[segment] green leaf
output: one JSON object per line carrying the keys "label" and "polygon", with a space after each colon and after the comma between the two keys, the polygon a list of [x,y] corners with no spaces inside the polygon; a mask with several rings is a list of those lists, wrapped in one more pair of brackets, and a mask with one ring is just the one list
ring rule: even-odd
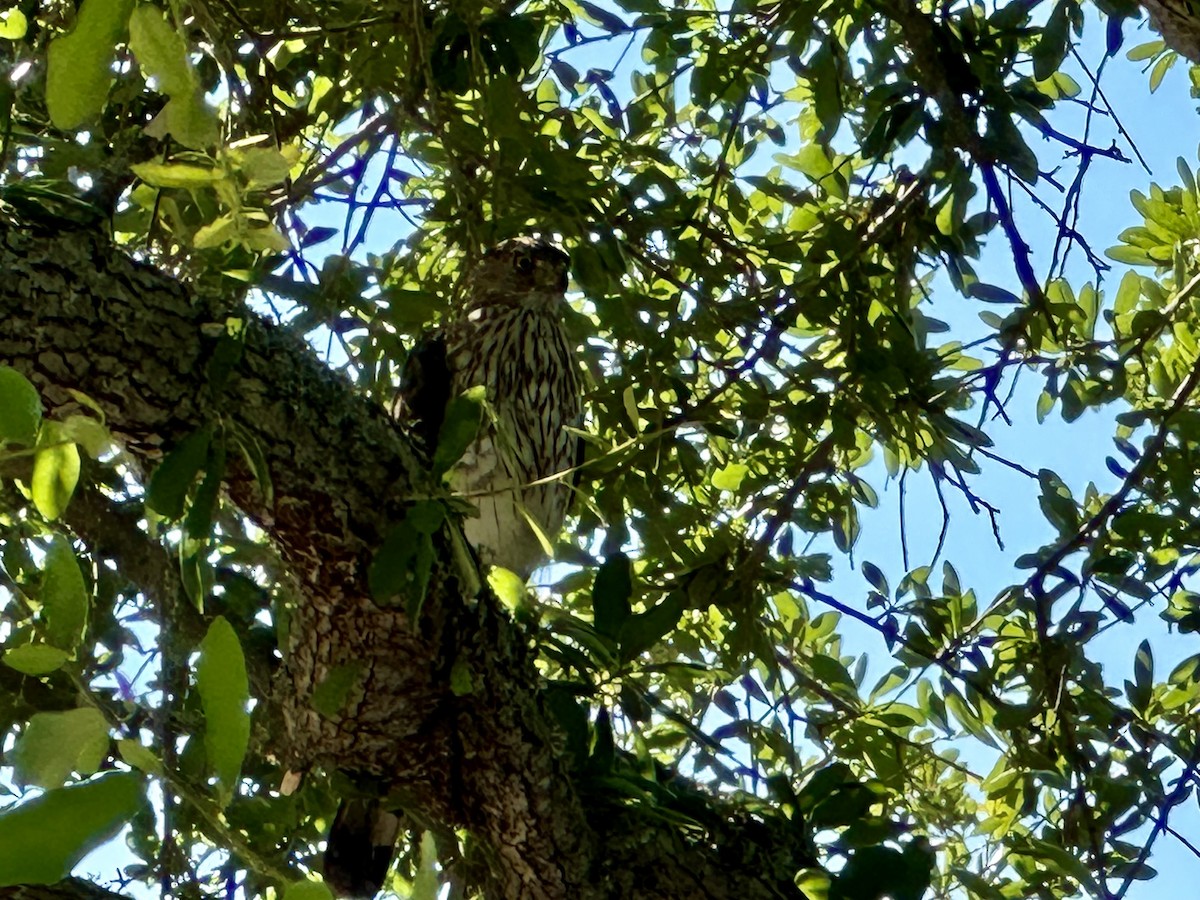
{"label": "green leaf", "polygon": [[60,668],[71,656],[67,651],[47,644],[26,644],[6,651],[3,657],[3,662],[10,667],[26,675],[37,676],[47,674]]}
{"label": "green leaf", "polygon": [[237,167],[247,182],[247,187],[252,190],[275,186],[283,183],[289,176],[291,169],[291,161],[281,152],[273,148],[256,147],[241,151]]}
{"label": "green leaf", "polygon": [[18,41],[25,37],[28,27],[27,16],[18,8],[14,7],[0,14],[0,39]]}
{"label": "green leaf", "polygon": [[420,534],[431,535],[437,532],[445,518],[446,508],[444,504],[435,500],[416,501],[406,512],[406,521],[410,523],[415,531]]}
{"label": "green leaf", "polygon": [[868,561],[864,561],[861,565],[861,571],[868,582],[878,592],[886,597],[890,594],[889,586],[886,577],[877,565]]}
{"label": "green leaf", "polygon": [[610,34],[619,34],[628,30],[629,26],[618,16],[587,0],[578,0],[579,6],[585,19],[603,29]]}
{"label": "green leaf", "polygon": [[130,37],[129,44],[144,74],[154,80],[158,90],[171,98],[155,119],[145,128],[149,136],[162,138],[169,134],[186,147],[199,149],[215,144],[219,136],[219,127],[214,111],[207,106],[199,89],[189,57],[187,44],[177,30],[169,24],[160,10],[153,5],[143,4],[134,10],[129,22]]}
{"label": "green leaf", "polygon": [[89,608],[89,597],[82,572],[69,541],[61,536],[55,536],[47,552],[40,594],[47,641],[65,651],[73,651],[83,635]]}
{"label": "green leaf", "polygon": [[421,836],[419,863],[412,885],[411,900],[437,900],[439,889],[439,882],[436,865],[438,856],[435,839],[432,831],[425,831]]}
{"label": "green leaf", "polygon": [[1156,265],[1154,259],[1143,249],[1127,245],[1120,245],[1109,248],[1105,254],[1112,260],[1132,265]]}
{"label": "green leaf", "polygon": [[19,371],[7,366],[0,366],[0,443],[10,442],[29,447],[34,446],[42,418],[42,404],[36,388]]}
{"label": "green leaf", "polygon": [[65,131],[74,131],[95,119],[104,108],[113,74],[112,69],[116,44],[124,39],[134,0],[84,0],[78,12],[75,25],[70,32],[51,41],[47,52],[46,103],[51,120],[56,127]]}
{"label": "green leaf", "polygon": [[147,774],[158,776],[163,775],[163,768],[161,762],[153,752],[138,741],[130,739],[122,739],[117,741],[118,750],[123,761],[129,765]]}
{"label": "green leaf", "polygon": [[1129,50],[1126,55],[1127,59],[1131,61],[1139,61],[1153,58],[1164,51],[1166,47],[1165,41],[1159,39],[1145,42],[1134,47]]}
{"label": "green leaf", "polygon": [[450,686],[452,694],[457,697],[467,696],[474,692],[475,688],[471,667],[467,661],[461,658],[455,660],[450,672]]}
{"label": "green leaf", "polygon": [[30,489],[34,505],[45,518],[52,521],[60,517],[68,504],[77,484],[80,472],[80,458],[76,445],[68,440],[60,423],[48,422],[42,430],[32,472]]}
{"label": "green leaf", "polygon": [[391,605],[397,596],[402,595],[411,583],[411,569],[416,556],[416,545],[419,535],[409,522],[404,521],[391,529],[374,556],[368,574],[368,584],[374,601],[380,605]]}
{"label": "green leaf", "polygon": [[112,436],[102,422],[90,416],[82,414],[75,414],[58,423],[61,438],[78,444],[92,459],[98,459],[106,453],[113,443]]}
{"label": "green leaf", "polygon": [[207,460],[209,446],[212,436],[212,427],[205,426],[182,440],[173,450],[168,453],[152,474],[146,492],[146,505],[167,520],[174,521],[182,517],[187,493]]}
{"label": "green leaf", "polygon": [[152,187],[193,189],[213,186],[225,178],[224,173],[217,169],[179,163],[146,162],[129,167],[137,177]]}
{"label": "green leaf", "polygon": [[476,438],[482,419],[485,391],[482,386],[476,386],[451,400],[447,407],[445,418],[440,428],[433,460],[431,466],[434,477],[439,477],[450,469],[463,455]]}
{"label": "green leaf", "polygon": [[621,626],[619,634],[619,644],[622,658],[627,660],[634,659],[655,645],[676,627],[685,608],[685,594],[677,590],[647,611],[628,617]]}
{"label": "green leaf", "polygon": [[375,602],[382,606],[394,606],[398,598],[404,598],[408,615],[415,621],[420,613],[436,558],[432,535],[440,527],[445,515],[445,506],[437,501],[421,501],[410,507],[404,520],[390,531],[373,558],[368,574],[368,584]]}
{"label": "green leaf", "polygon": [[736,492],[748,471],[748,465],[737,463],[730,463],[713,475],[712,484],[720,490]]}
{"label": "green leaf", "polygon": [[171,95],[190,93],[197,86],[184,39],[166,20],[162,11],[148,3],[137,6],[129,20],[129,45],[145,75],[155,80],[158,91]]}
{"label": "green leaf", "polygon": [[1177,157],[1177,170],[1183,183],[1184,188],[1188,191],[1194,194],[1196,191],[1196,183],[1192,172],[1186,160],[1182,157]]}
{"label": "green leaf", "polygon": [[332,667],[312,693],[311,705],[320,714],[328,718],[334,718],[344,709],[352,691],[360,685],[363,665],[358,662]]}
{"label": "green leaf", "polygon": [[1020,304],[1022,299],[1011,292],[997,286],[976,282],[969,287],[967,294],[972,297],[991,303],[1006,304]]}
{"label": "green leaf", "polygon": [[488,571],[487,578],[488,584],[494,594],[505,606],[511,613],[524,606],[526,598],[526,584],[518,575],[502,567],[494,566]]}
{"label": "green leaf", "polygon": [[223,616],[218,616],[211,624],[201,644],[195,675],[205,719],[205,747],[210,766],[220,782],[220,795],[224,804],[231,798],[237,784],[250,733],[250,717],[247,707],[249,688],[243,652],[235,630]]}
{"label": "green leaf", "polygon": [[631,613],[630,598],[632,591],[631,563],[626,554],[619,552],[608,556],[598,571],[593,587],[592,598],[594,625],[597,632],[611,638],[616,638]]}
{"label": "green leaf", "polygon": [[84,776],[93,774],[104,760],[109,746],[108,726],[102,714],[92,706],[60,712],[35,713],[17,741],[10,757],[17,783],[51,789],[61,787],[74,771]]}
{"label": "green leaf", "polygon": [[290,883],[283,894],[284,900],[335,900],[327,885],[322,882],[309,880]]}
{"label": "green leaf", "polygon": [[205,103],[202,93],[195,92],[190,95],[173,97],[159,113],[144,129],[149,136],[162,139],[169,135],[185,147],[201,149],[213,146],[220,139],[220,125],[215,111]]}
{"label": "green leaf", "polygon": [[1164,55],[1156,61],[1151,71],[1149,85],[1151,93],[1156,92],[1166,74],[1174,65],[1178,61],[1178,56],[1172,52]]}
{"label": "green leaf", "polygon": [[27,884],[51,884],[68,876],[77,862],[93,849],[115,836],[144,804],[143,780],[141,776],[127,773],[111,773],[85,783],[49,791],[25,803],[8,807],[0,812],[0,886]]}

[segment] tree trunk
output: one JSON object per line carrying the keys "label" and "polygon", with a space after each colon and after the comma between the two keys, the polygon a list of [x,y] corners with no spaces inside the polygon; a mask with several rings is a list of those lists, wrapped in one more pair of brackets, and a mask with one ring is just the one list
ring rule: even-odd
{"label": "tree trunk", "polygon": [[1158,32],[1169,48],[1173,49],[1194,63],[1200,63],[1200,11],[1193,6],[1192,0],[1140,0],[1140,4],[1147,12],[1152,28]]}
{"label": "tree trunk", "polygon": [[[300,338],[253,316],[189,294],[176,280],[122,255],[97,235],[85,232],[35,234],[0,223],[0,362],[21,370],[38,388],[51,416],[76,409],[70,390],[82,391],[102,408],[112,431],[146,467],[185,436],[215,421],[263,449],[273,489],[268,497],[245,464],[230,464],[225,487],[239,508],[268,531],[290,568],[298,591],[276,698],[287,728],[274,752],[295,770],[318,766],[379,774],[393,784],[417,819],[467,829],[483,848],[480,878],[492,898],[799,896],[792,884],[798,851],[762,842],[757,821],[732,822],[715,813],[709,834],[686,839],[672,826],[624,808],[605,795],[583,806],[544,708],[528,642],[490,596],[462,597],[463,583],[442,546],[416,627],[401,608],[380,607],[368,595],[367,570],[391,523],[401,520],[407,496],[429,491],[422,468],[389,418],[320,362]],[[209,371],[226,320],[231,314],[246,321],[244,349],[222,392],[211,389]],[[353,690],[337,710],[313,708],[313,693],[331,673],[358,673]],[[755,848],[792,858],[776,872]],[[719,830],[737,849],[712,844]]]}

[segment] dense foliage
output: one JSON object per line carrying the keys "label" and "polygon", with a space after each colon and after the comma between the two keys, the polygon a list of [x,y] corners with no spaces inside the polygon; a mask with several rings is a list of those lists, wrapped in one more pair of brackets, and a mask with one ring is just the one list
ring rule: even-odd
{"label": "dense foliage", "polygon": [[[307,339],[367,404],[389,403],[408,347],[458,304],[472,260],[493,241],[529,231],[557,235],[573,257],[572,321],[590,379],[577,513],[535,592],[495,572],[488,581],[535,648],[543,698],[584,813],[599,831],[606,803],[637,811],[666,834],[702,834],[723,853],[720,822],[758,823],[784,882],[811,898],[1124,896],[1195,791],[1200,755],[1200,653],[1156,669],[1149,639],[1164,629],[1200,632],[1196,457],[1200,443],[1200,195],[1191,163],[1136,195],[1119,247],[1093,248],[1079,205],[1096,170],[1137,156],[1097,81],[1078,83],[1118,55],[1148,62],[1147,98],[1179,58],[1161,42],[1125,43],[1139,12],[1132,2],[915,2],[911,0],[403,2],[21,0],[0,19],[0,217],[26,233],[100,233],[227,311],[206,377],[219,409],[254,404],[237,376],[243,328],[259,316]],[[365,789],[335,771],[288,774],[270,712],[275,651],[307,589],[273,547],[271,521],[250,521],[221,483],[238,466],[269,496],[277,484],[260,441],[219,415],[162,448],[129,445],[85,388],[69,396],[12,361],[26,354],[0,344],[0,503],[3,773],[21,788],[0,813],[0,884],[54,882],[121,828],[133,860],[122,877],[192,897],[304,882],[339,795]],[[1014,405],[1034,396],[1038,419],[1109,407],[1117,423],[1106,479],[1073,491],[1074,472],[1030,471],[992,448]],[[372,585],[395,584],[413,621],[445,598],[427,586],[461,503],[422,495],[371,570]],[[461,897],[487,886],[458,822],[415,817],[392,886],[402,896],[434,897],[440,877]],[[1043,516],[1053,537],[1019,556],[995,596],[978,597],[971,583],[997,578],[944,559],[943,542],[968,509],[1004,525]],[[924,481],[953,516],[866,516],[886,484]],[[1013,509],[978,485],[1006,465],[1037,483],[1041,510]],[[1093,639],[1115,628],[1129,634],[1131,681],[1100,669]],[[900,530],[903,554],[866,560],[855,554],[865,523]],[[313,695],[318,713],[338,712],[355,674],[341,671]],[[1032,252],[1025,213],[1049,216],[1055,245]],[[980,318],[967,336],[931,315],[931,289],[960,322]],[[988,284],[975,271],[984,239],[1004,263]],[[472,692],[471,674],[446,662],[454,693]],[[88,333],[61,351],[88,353]]]}

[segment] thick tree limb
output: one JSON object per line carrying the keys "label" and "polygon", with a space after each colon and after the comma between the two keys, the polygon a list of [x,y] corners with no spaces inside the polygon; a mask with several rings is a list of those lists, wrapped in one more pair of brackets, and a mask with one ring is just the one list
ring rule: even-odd
{"label": "thick tree limb", "polygon": [[1168,47],[1176,51],[1194,63],[1200,63],[1200,15],[1191,0],[1140,0],[1140,4],[1148,14],[1151,26],[1162,38]]}
{"label": "thick tree limb", "polygon": [[[289,740],[278,749],[294,768],[320,765],[389,774],[428,818],[469,827],[496,855],[493,871],[501,896],[572,896],[585,881],[587,828],[537,706],[536,676],[508,622],[486,603],[468,607],[443,569],[435,568],[419,629],[412,628],[402,610],[379,608],[369,599],[365,576],[375,550],[421,473],[388,418],[356,395],[295,337],[248,316],[243,355],[220,400],[210,392],[206,371],[227,315],[214,304],[189,297],[176,281],[127,259],[87,232],[43,237],[3,228],[0,241],[0,360],[21,370],[37,385],[51,414],[72,408],[71,388],[99,403],[112,430],[145,461],[204,425],[218,422],[262,447],[271,475],[275,503],[268,505],[246,467],[231,466],[226,485],[240,508],[270,531],[306,595],[292,613],[286,687],[279,693]],[[312,694],[329,672],[348,667],[360,673],[358,684],[340,712],[323,716],[312,709]],[[470,675],[475,692],[457,697],[449,688],[454,665]]]}
{"label": "thick tree limb", "polygon": [[[639,816],[607,796],[593,798],[586,813],[543,709],[528,642],[490,598],[465,597],[444,561],[435,565],[420,621],[414,628],[402,609],[378,607],[370,598],[365,578],[374,553],[411,494],[429,492],[419,465],[388,418],[322,364],[299,339],[240,310],[233,313],[247,321],[243,353],[220,396],[211,391],[207,369],[230,311],[188,294],[176,280],[130,260],[88,232],[39,235],[0,225],[0,362],[18,367],[37,386],[51,415],[70,412],[76,404],[69,391],[81,391],[101,406],[112,430],[146,464],[200,427],[213,424],[261,447],[271,474],[274,502],[269,502],[246,467],[231,463],[225,482],[233,501],[272,535],[304,595],[292,612],[284,682],[277,697],[287,728],[277,752],[295,768],[326,766],[385,775],[419,819],[467,829],[483,851],[472,871],[493,898],[576,898],[629,896],[631,873],[643,872],[653,897],[798,897],[790,879],[798,863],[785,852],[783,866],[764,866],[762,852],[738,851],[754,864],[734,864],[718,850],[717,827],[751,838],[762,827],[752,820],[738,825],[717,814],[707,834],[683,835],[671,824]],[[341,710],[317,713],[312,693],[330,673],[350,669],[360,676]],[[81,533],[129,555],[128,534],[100,536],[103,509],[93,495],[72,514]],[[159,560],[129,558],[151,589],[168,590]]]}

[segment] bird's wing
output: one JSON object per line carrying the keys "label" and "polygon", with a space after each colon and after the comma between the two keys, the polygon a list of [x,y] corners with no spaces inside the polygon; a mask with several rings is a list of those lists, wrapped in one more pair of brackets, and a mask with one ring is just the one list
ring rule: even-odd
{"label": "bird's wing", "polygon": [[411,351],[402,370],[400,388],[393,411],[396,418],[405,422],[425,451],[431,454],[436,447],[438,436],[451,395],[452,374],[448,366],[446,341],[441,334],[431,334],[422,338]]}

